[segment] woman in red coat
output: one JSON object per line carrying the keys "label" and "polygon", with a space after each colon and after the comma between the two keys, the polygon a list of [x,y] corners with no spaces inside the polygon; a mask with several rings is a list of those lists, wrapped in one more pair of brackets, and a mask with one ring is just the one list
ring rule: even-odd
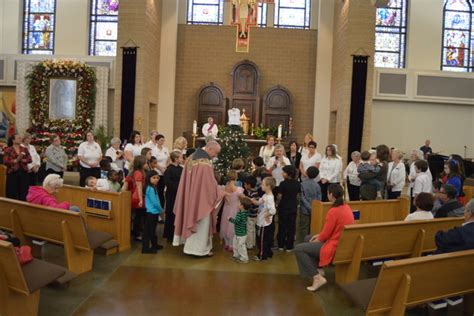
{"label": "woman in red coat", "polygon": [[305,242],[295,246],[295,254],[301,276],[314,278],[311,286],[306,288],[310,291],[315,291],[328,282],[324,277],[324,272],[322,268],[328,265],[332,262],[334,256],[343,230],[345,225],[355,224],[352,210],[348,205],[344,203],[344,189],[338,184],[329,185],[328,192],[328,198],[333,204],[332,208],[328,211],[323,229],[319,234],[312,236],[307,236]]}

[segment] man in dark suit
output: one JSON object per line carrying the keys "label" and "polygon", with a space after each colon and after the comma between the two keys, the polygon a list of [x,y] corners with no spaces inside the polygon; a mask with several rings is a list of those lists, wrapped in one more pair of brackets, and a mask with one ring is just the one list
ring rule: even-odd
{"label": "man in dark suit", "polygon": [[437,247],[436,253],[444,253],[467,250],[474,249],[474,199],[470,199],[472,200],[466,205],[464,212],[464,216],[465,220],[461,227],[456,227],[445,232],[439,231],[435,236],[435,240]]}

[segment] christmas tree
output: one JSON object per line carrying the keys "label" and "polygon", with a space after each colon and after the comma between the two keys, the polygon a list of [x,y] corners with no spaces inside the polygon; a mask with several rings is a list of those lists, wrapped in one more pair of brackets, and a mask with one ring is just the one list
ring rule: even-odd
{"label": "christmas tree", "polygon": [[244,134],[241,127],[237,125],[231,125],[226,127],[219,131],[220,143],[222,148],[217,160],[216,167],[218,172],[221,177],[224,177],[231,168],[232,162],[235,158],[241,158],[245,161],[247,161],[250,155],[250,150],[245,140]]}

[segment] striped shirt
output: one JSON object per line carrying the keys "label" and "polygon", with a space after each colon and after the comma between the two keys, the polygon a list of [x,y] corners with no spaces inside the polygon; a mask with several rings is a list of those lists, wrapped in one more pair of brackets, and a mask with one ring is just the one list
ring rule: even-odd
{"label": "striped shirt", "polygon": [[246,236],[247,234],[247,222],[248,214],[249,214],[247,210],[241,210],[236,214],[235,218],[229,218],[229,221],[234,224],[235,231],[235,235],[241,237]]}

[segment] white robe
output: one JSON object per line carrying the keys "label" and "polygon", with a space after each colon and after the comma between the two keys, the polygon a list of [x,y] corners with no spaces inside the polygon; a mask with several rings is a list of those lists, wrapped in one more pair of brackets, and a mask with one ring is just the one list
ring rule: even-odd
{"label": "white robe", "polygon": [[212,249],[212,234],[210,234],[210,229],[211,221],[210,214],[198,222],[196,232],[186,239],[183,252],[190,255],[203,256],[209,255]]}

